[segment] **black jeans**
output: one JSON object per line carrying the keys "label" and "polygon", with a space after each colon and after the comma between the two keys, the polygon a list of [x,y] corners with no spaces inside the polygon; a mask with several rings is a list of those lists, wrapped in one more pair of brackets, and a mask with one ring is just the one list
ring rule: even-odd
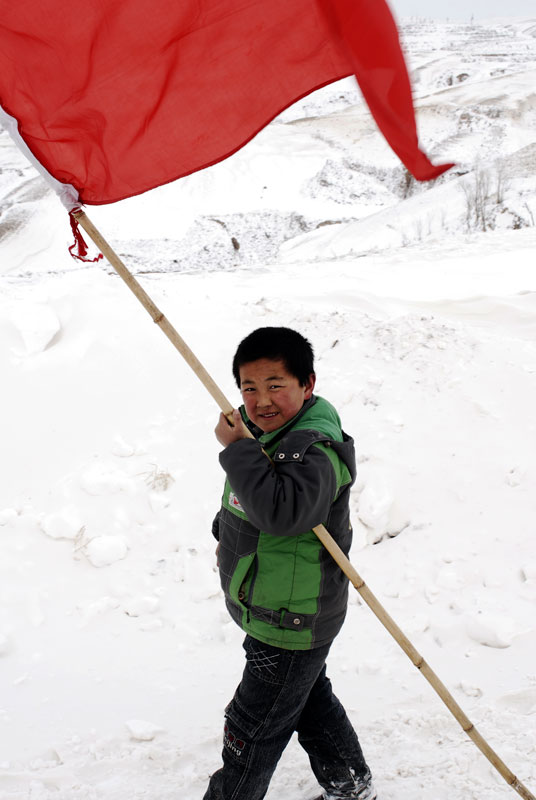
{"label": "black jeans", "polygon": [[282,753],[295,730],[299,741],[308,754],[314,774],[326,793],[343,798],[356,798],[359,787],[371,778],[357,737],[343,707],[332,691],[325,664],[330,645],[306,651],[288,650],[272,647],[247,636],[244,642],[247,661],[242,680],[225,712],[223,767],[212,775],[204,800],[262,800],[267,792],[270,780]]}

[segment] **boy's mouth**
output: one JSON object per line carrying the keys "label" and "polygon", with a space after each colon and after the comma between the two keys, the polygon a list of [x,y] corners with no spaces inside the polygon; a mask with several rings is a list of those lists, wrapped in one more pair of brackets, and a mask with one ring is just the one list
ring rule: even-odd
{"label": "boy's mouth", "polygon": [[269,413],[264,412],[266,413],[259,413],[258,416],[263,419],[268,419],[272,418],[276,416],[278,412],[267,412]]}

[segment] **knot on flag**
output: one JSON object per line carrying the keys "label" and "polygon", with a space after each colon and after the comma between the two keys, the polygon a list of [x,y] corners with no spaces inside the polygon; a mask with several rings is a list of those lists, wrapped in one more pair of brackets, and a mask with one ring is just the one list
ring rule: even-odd
{"label": "knot on flag", "polygon": [[[84,262],[93,263],[98,261],[103,258],[102,253],[98,253],[95,258],[87,258],[88,248],[87,244],[84,239],[80,230],[79,221],[75,218],[73,210],[69,214],[70,223],[74,238],[74,243],[68,248],[70,253],[73,258]],[[74,252],[76,247],[78,252]]]}

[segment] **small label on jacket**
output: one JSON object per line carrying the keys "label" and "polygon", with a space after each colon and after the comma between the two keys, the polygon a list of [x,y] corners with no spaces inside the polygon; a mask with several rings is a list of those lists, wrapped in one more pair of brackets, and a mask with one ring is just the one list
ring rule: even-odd
{"label": "small label on jacket", "polygon": [[232,490],[231,490],[229,494],[229,496],[228,501],[230,506],[244,513],[245,513],[243,508],[241,505],[239,500]]}

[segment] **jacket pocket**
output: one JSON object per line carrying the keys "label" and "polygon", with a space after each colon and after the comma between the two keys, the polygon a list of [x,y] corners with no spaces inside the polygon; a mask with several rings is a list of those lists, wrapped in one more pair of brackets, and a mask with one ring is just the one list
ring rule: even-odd
{"label": "jacket pocket", "polygon": [[252,579],[256,570],[256,554],[252,553],[242,557],[237,562],[230,580],[228,591],[230,597],[235,603],[244,607],[247,605],[247,600],[249,580]]}
{"label": "jacket pocket", "polygon": [[242,585],[239,595],[239,599],[249,608],[252,603],[253,594],[258,571],[258,556],[255,554],[254,560]]}

